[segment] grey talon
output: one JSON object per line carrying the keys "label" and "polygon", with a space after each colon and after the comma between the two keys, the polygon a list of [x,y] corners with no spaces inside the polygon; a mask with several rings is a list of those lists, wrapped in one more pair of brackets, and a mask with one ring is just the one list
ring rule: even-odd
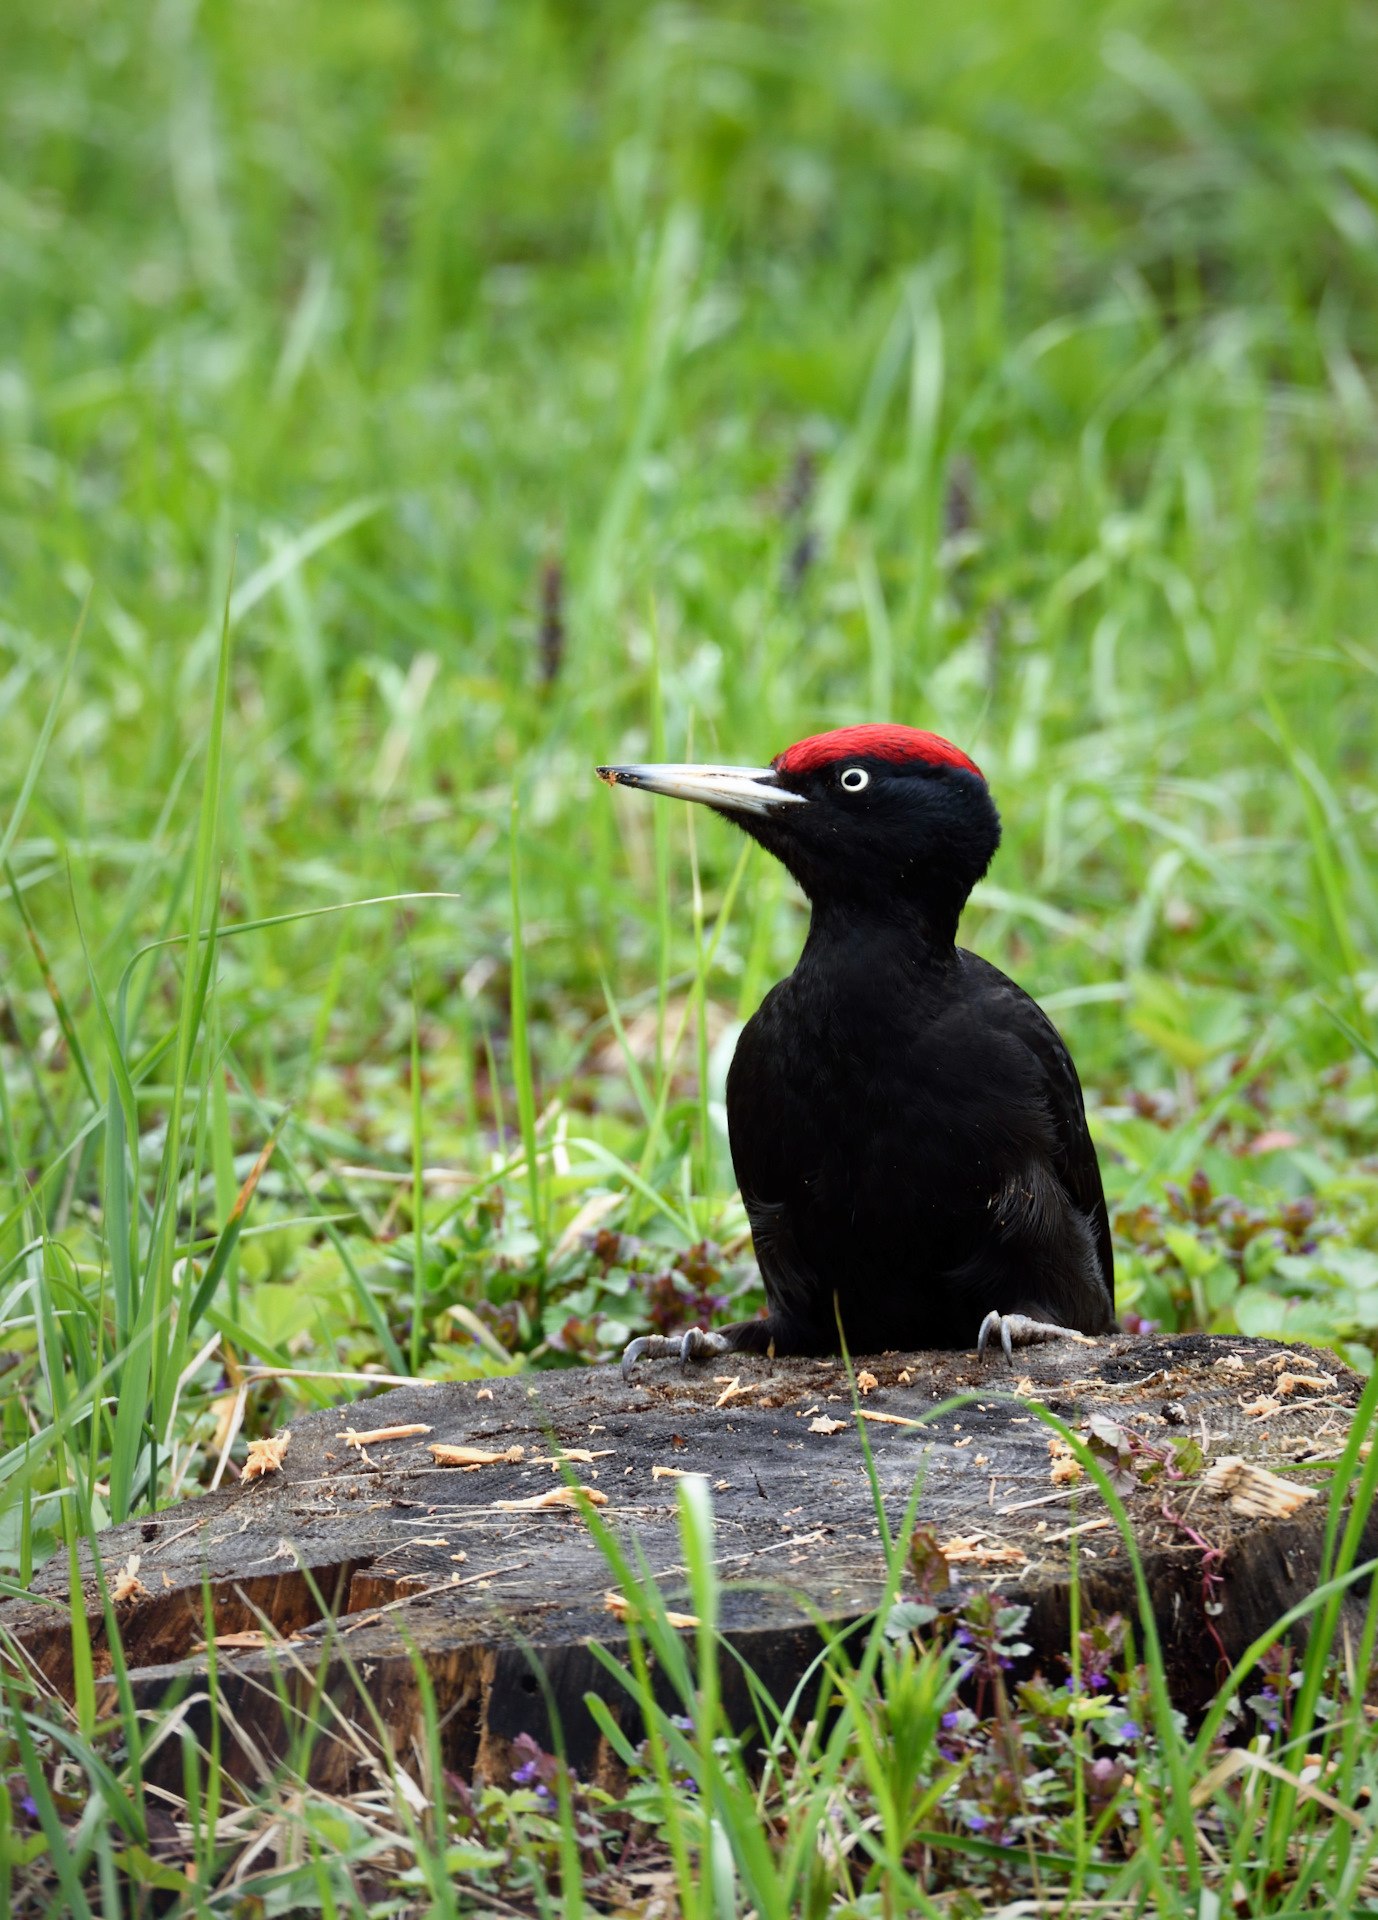
{"label": "grey talon", "polygon": [[1038,1320],[1019,1312],[1001,1314],[993,1310],[984,1319],[979,1330],[976,1350],[978,1359],[984,1357],[986,1349],[998,1329],[1002,1348],[1012,1367],[1014,1349],[1060,1340],[1091,1344],[1079,1331],[1050,1321]]}
{"label": "grey talon", "polygon": [[631,1374],[638,1361],[651,1345],[653,1337],[643,1336],[632,1340],[625,1349],[621,1362],[621,1371],[624,1381],[630,1381]]}
{"label": "grey talon", "polygon": [[631,1373],[638,1361],[644,1358],[677,1360],[682,1371],[690,1364],[731,1351],[733,1343],[726,1334],[691,1326],[678,1336],[651,1335],[638,1337],[629,1342],[621,1359],[622,1379],[630,1381]]}

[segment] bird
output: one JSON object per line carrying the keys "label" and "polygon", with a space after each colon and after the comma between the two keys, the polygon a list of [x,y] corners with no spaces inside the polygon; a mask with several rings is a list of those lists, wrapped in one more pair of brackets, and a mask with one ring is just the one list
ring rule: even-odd
{"label": "bird", "polygon": [[960,914],[999,846],[1002,822],[981,768],[945,737],[906,725],[869,722],[802,738],[763,767],[639,763],[596,768],[604,782],[705,805],[742,829],[786,867],[810,902],[809,930],[795,969],[769,991],[739,1037],[725,1087],[730,1151],[766,1292],[766,1315],[725,1327],[635,1338],[624,1351],[624,1377],[642,1359],[700,1360],[732,1352],[788,1356],[972,1346],[979,1357],[1051,1340],[1115,1332],[1112,1233],[1078,1073],[1062,1037],[1038,1003],[993,964],[956,944]]}

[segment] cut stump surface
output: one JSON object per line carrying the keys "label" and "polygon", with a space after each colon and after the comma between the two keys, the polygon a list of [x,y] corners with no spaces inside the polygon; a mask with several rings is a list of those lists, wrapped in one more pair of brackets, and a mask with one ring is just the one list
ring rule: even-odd
{"label": "cut stump surface", "polygon": [[[677,1512],[677,1475],[704,1474],[712,1490],[724,1633],[777,1699],[785,1698],[818,1650],[817,1618],[841,1625],[863,1619],[882,1598],[885,1560],[846,1373],[838,1361],[734,1359],[687,1373],[647,1365],[629,1385],[611,1368],[412,1387],[296,1420],[280,1469],[111,1530],[100,1541],[108,1580],[139,1559],[116,1616],[139,1705],[206,1686],[206,1590],[213,1601],[222,1743],[231,1765],[254,1769],[285,1749],[294,1717],[309,1712],[320,1730],[311,1769],[320,1785],[347,1788],[377,1735],[366,1692],[397,1753],[409,1749],[422,1721],[418,1660],[434,1691],[447,1764],[467,1775],[506,1779],[513,1738],[526,1731],[549,1745],[546,1687],[561,1717],[571,1762],[588,1778],[608,1760],[582,1696],[596,1690],[634,1735],[626,1697],[589,1646],[623,1647],[626,1631],[604,1602],[613,1579],[580,1511],[516,1505],[566,1484],[554,1456],[582,1449],[567,1470],[605,1499],[598,1513],[632,1557],[643,1553],[672,1607],[690,1609]],[[1285,1474],[1290,1489],[1322,1488],[1347,1438],[1361,1382],[1329,1356],[1257,1340],[1186,1335],[1120,1337],[1018,1353],[1014,1370],[943,1352],[858,1360],[866,1428],[890,1527],[898,1527],[919,1474],[918,1520],[944,1545],[954,1593],[987,1588],[1032,1608],[1024,1636],[1049,1663],[1066,1650],[1073,1545],[1086,1605],[1136,1615],[1130,1559],[1096,1487],[1050,1455],[1050,1431],[1028,1406],[1036,1398],[1077,1431],[1098,1415],[1135,1437],[1134,1459],[1192,1435],[1209,1465],[1231,1456]],[[1197,1475],[1133,1485],[1126,1495],[1178,1703],[1191,1707],[1210,1693],[1218,1667],[1315,1586],[1325,1514],[1323,1493],[1272,1516],[1244,1511]],[[56,1689],[71,1691],[72,1651],[65,1568],[51,1561],[25,1598],[0,1602],[0,1625]],[[111,1670],[103,1618],[88,1559],[83,1599],[98,1662]],[[435,1463],[435,1443],[515,1456],[469,1470]],[[723,1664],[728,1710],[750,1721],[748,1694],[731,1659]],[[351,1446],[343,1434],[421,1425],[430,1431]],[[969,1392],[976,1400],[933,1418],[937,1404]],[[1378,1549],[1371,1518],[1364,1553]]]}

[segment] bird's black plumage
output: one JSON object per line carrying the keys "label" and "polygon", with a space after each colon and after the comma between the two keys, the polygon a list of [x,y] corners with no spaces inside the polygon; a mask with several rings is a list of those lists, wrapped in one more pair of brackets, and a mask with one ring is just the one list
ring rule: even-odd
{"label": "bird's black plumage", "polygon": [[614,777],[671,793],[706,777],[710,791],[684,793],[726,812],[786,864],[812,901],[810,932],[795,971],[769,992],[741,1036],[726,1084],[730,1145],[769,1301],[768,1317],[723,1330],[710,1348],[801,1353],[837,1351],[840,1327],[851,1352],[973,1344],[989,1314],[1007,1317],[1016,1341],[1067,1329],[1093,1334],[1113,1329],[1113,1264],[1107,1210],[1076,1071],[1061,1036],[1036,1003],[998,969],[954,943],[959,913],[999,844],[999,818],[983,777],[964,756],[935,736],[889,727],[849,729],[792,747],[736,793],[725,769],[608,769]]}

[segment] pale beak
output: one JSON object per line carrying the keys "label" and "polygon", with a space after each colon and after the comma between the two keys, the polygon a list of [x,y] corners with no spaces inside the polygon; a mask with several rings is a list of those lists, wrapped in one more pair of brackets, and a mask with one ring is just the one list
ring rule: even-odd
{"label": "pale beak", "polygon": [[731,766],[641,763],[631,765],[598,767],[598,776],[610,785],[623,784],[666,796],[706,804],[726,814],[766,815],[796,804],[808,804],[805,796],[780,786],[774,768],[757,769]]}

